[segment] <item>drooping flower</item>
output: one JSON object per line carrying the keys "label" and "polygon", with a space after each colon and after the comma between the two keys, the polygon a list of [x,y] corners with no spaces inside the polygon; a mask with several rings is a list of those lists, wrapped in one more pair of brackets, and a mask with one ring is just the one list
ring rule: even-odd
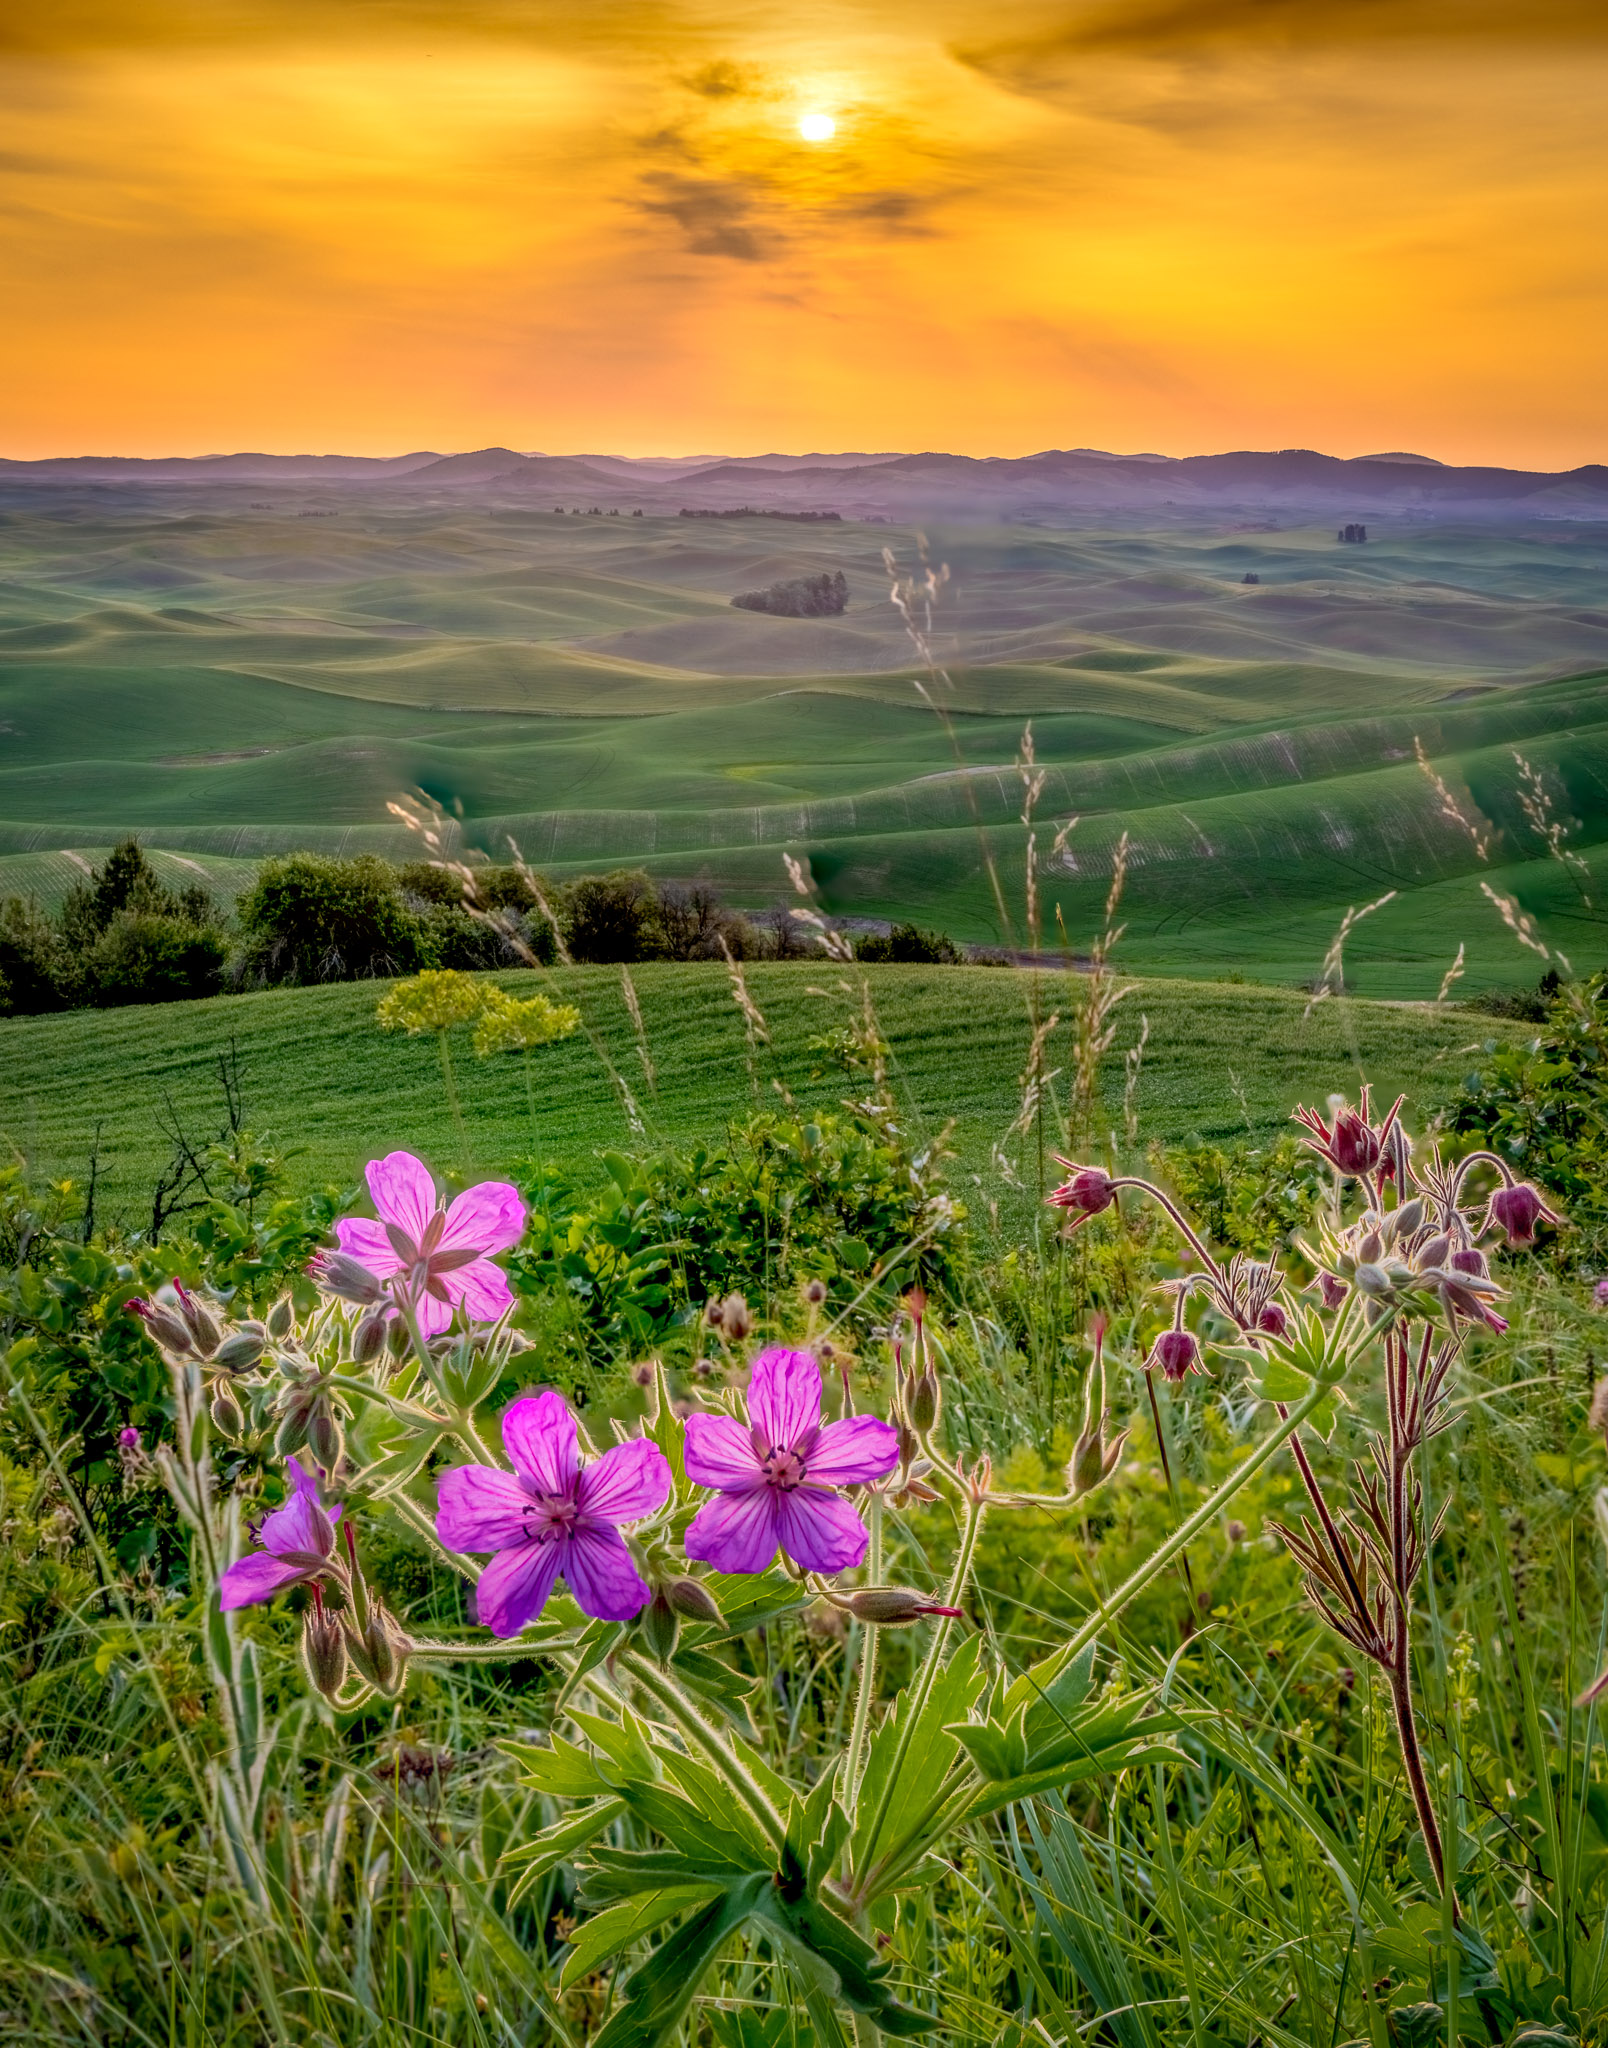
{"label": "drooping flower", "polygon": [[1048,1204],[1068,1210],[1073,1219],[1067,1226],[1068,1235],[1091,1216],[1101,1213],[1116,1201],[1117,1189],[1111,1177],[1099,1166],[1082,1166],[1054,1154],[1057,1163],[1068,1169],[1069,1178],[1045,1198]]}
{"label": "drooping flower", "polygon": [[1200,1346],[1193,1333],[1182,1327],[1174,1327],[1163,1332],[1158,1336],[1143,1366],[1147,1371],[1159,1366],[1167,1380],[1174,1383],[1183,1381],[1189,1373],[1202,1371]]}
{"label": "drooping flower", "polygon": [[479,1619],[499,1637],[515,1636],[542,1611],[560,1575],[582,1611],[600,1620],[626,1620],[638,1613],[651,1597],[618,1526],[652,1515],[668,1499],[673,1481],[669,1464],[655,1443],[640,1438],[617,1444],[584,1468],[580,1461],[576,1420],[561,1395],[550,1391],[514,1402],[502,1421],[503,1442],[515,1470],[473,1465],[449,1470],[440,1479],[436,1532],[445,1545],[460,1552],[497,1552],[475,1586]]}
{"label": "drooping flower", "polygon": [[335,1225],[341,1252],[387,1285],[394,1299],[409,1304],[426,1338],[445,1332],[460,1305],[472,1321],[494,1322],[508,1311],[513,1299],[505,1276],[490,1255],[510,1249],[523,1234],[527,1210],[516,1188],[506,1183],[486,1182],[467,1189],[443,1208],[428,1169],[415,1156],[399,1150],[369,1164],[365,1173],[379,1221],[345,1217]]}
{"label": "drooping flower", "polygon": [[686,1421],[685,1466],[688,1478],[718,1494],[700,1509],[686,1532],[686,1555],[728,1573],[759,1573],[769,1568],[779,1548],[802,1570],[833,1574],[860,1565],[870,1539],[863,1521],[838,1488],[881,1479],[899,1464],[898,1431],[866,1414],[821,1424],[822,1382],[818,1361],[808,1352],[777,1348],[764,1351],[753,1364],[747,1396],[748,1427],[729,1414],[691,1413]]}
{"label": "drooping flower", "polygon": [[1562,1221],[1561,1216],[1549,1208],[1538,1191],[1528,1183],[1512,1183],[1497,1189],[1490,1199],[1488,1221],[1504,1230],[1509,1247],[1522,1247],[1533,1243],[1537,1222],[1545,1221],[1555,1226]]}
{"label": "drooping flower", "polygon": [[225,1611],[264,1601],[292,1585],[340,1575],[332,1566],[336,1543],[335,1524],[341,1510],[326,1511],[319,1500],[317,1474],[307,1471],[293,1455],[286,1462],[293,1489],[290,1500],[265,1518],[254,1534],[261,1548],[227,1568],[219,1580],[220,1605]]}
{"label": "drooping flower", "polygon": [[1371,1172],[1379,1164],[1382,1148],[1381,1135],[1374,1130],[1369,1121],[1368,1091],[1364,1089],[1358,1110],[1331,1097],[1339,1105],[1332,1111],[1333,1123],[1328,1125],[1317,1111],[1303,1106],[1293,1111],[1293,1117],[1308,1133],[1307,1143],[1309,1148],[1328,1161],[1343,1175],[1355,1177]]}

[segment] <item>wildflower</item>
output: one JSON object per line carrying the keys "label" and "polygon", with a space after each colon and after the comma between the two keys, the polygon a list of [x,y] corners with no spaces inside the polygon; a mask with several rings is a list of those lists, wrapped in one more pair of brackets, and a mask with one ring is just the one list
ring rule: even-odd
{"label": "wildflower", "polygon": [[488,985],[458,971],[428,969],[395,984],[377,1006],[376,1020],[384,1031],[402,1030],[411,1037],[427,1031],[444,1031],[479,1018],[486,1007]]}
{"label": "wildflower", "polygon": [[1608,1308],[1608,1278],[1598,1280],[1593,1291],[1593,1299],[1598,1308]]}
{"label": "wildflower", "polygon": [[139,1430],[130,1424],[120,1430],[118,1438],[120,1451],[137,1451],[141,1449],[141,1435]]}
{"label": "wildflower", "polygon": [[1203,1371],[1199,1342],[1187,1328],[1175,1327],[1164,1332],[1158,1337],[1143,1366],[1146,1372],[1159,1366],[1168,1382],[1182,1382],[1191,1371]]}
{"label": "wildflower", "polygon": [[1367,1093],[1365,1089],[1359,1112],[1342,1102],[1332,1111],[1333,1125],[1326,1124],[1316,1110],[1303,1107],[1294,1111],[1294,1117],[1310,1134],[1307,1140],[1309,1148],[1326,1159],[1343,1175],[1357,1177],[1372,1171],[1379,1162],[1382,1148],[1381,1140],[1367,1120]]}
{"label": "wildflower", "polygon": [[1269,1302],[1260,1309],[1256,1326],[1259,1333],[1278,1338],[1285,1337],[1289,1326],[1289,1320],[1286,1310],[1278,1302]]}
{"label": "wildflower", "polygon": [[514,1636],[540,1614],[561,1574],[578,1605],[593,1618],[622,1621],[636,1615],[651,1597],[617,1526],[652,1514],[668,1499],[672,1482],[669,1464],[657,1446],[641,1437],[616,1445],[583,1469],[579,1458],[577,1424],[562,1396],[551,1391],[515,1402],[502,1420],[503,1441],[515,1470],[477,1466],[454,1468],[441,1477],[436,1533],[453,1550],[497,1552],[475,1586],[479,1619],[498,1636]]}
{"label": "wildflower", "polygon": [[509,1050],[529,1050],[573,1034],[580,1024],[580,1011],[573,1006],[556,1004],[539,992],[524,1000],[511,999],[493,985],[487,985],[473,1043],[476,1054],[482,1057]]}
{"label": "wildflower", "polygon": [[1089,1218],[1109,1208],[1116,1199],[1116,1184],[1100,1167],[1082,1167],[1057,1155],[1053,1155],[1060,1164],[1068,1169],[1070,1178],[1046,1197],[1048,1204],[1066,1209],[1074,1219],[1067,1225],[1068,1235]]}
{"label": "wildflower", "polygon": [[[473,1321],[493,1322],[503,1317],[513,1302],[506,1278],[489,1256],[513,1247],[523,1233],[527,1211],[515,1187],[487,1181],[465,1191],[443,1210],[428,1170],[415,1156],[400,1150],[367,1165],[367,1182],[380,1221],[345,1217],[335,1225],[342,1255],[388,1285],[394,1297],[409,1304],[426,1339],[446,1331],[460,1305]],[[317,1264],[320,1274],[333,1263],[328,1255]]]}
{"label": "wildflower", "polygon": [[1318,1284],[1324,1305],[1328,1309],[1332,1311],[1339,1308],[1344,1301],[1349,1290],[1345,1282],[1338,1276],[1325,1270],[1318,1274]]}
{"label": "wildflower", "polygon": [[313,1604],[304,1618],[302,1655],[310,1681],[321,1694],[332,1699],[339,1694],[347,1675],[347,1652],[340,1624],[323,1606],[321,1587],[316,1581],[313,1586]]}
{"label": "wildflower", "polygon": [[937,1604],[916,1590],[902,1587],[870,1587],[858,1589],[849,1595],[845,1604],[849,1612],[858,1620],[875,1625],[904,1625],[923,1617],[958,1618],[964,1613],[961,1608]]}
{"label": "wildflower", "polygon": [[143,1321],[153,1340],[166,1351],[182,1355],[192,1350],[189,1330],[179,1316],[160,1302],[151,1302],[142,1298],[133,1298],[126,1303],[127,1311]]}
{"label": "wildflower", "polygon": [[849,1417],[821,1426],[822,1381],[819,1366],[811,1353],[777,1348],[765,1351],[754,1361],[747,1394],[748,1428],[728,1414],[693,1414],[686,1423],[685,1460],[687,1477],[719,1495],[701,1508],[685,1534],[686,1555],[731,1573],[757,1573],[768,1569],[779,1549],[802,1570],[833,1574],[860,1564],[870,1539],[861,1518],[837,1489],[883,1478],[899,1463],[898,1434],[890,1425],[871,1416]]}
{"label": "wildflower", "polygon": [[1504,1230],[1510,1248],[1533,1244],[1536,1224],[1542,1220],[1556,1226],[1564,1219],[1547,1206],[1539,1192],[1528,1183],[1511,1183],[1498,1189],[1491,1198],[1486,1221]]}
{"label": "wildflower", "polygon": [[291,1499],[265,1519],[255,1533],[261,1549],[229,1566],[219,1581],[220,1605],[225,1611],[265,1601],[291,1585],[340,1575],[332,1567],[336,1543],[335,1522],[341,1511],[327,1512],[319,1501],[317,1475],[306,1470],[293,1455],[286,1463],[293,1489]]}

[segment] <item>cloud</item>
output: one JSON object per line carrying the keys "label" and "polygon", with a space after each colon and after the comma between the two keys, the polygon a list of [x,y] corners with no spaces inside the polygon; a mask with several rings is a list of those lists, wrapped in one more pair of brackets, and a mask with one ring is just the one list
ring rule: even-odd
{"label": "cloud", "polygon": [[687,249],[694,254],[719,257],[742,263],[759,263],[775,252],[773,235],[761,236],[754,222],[754,198],[744,187],[732,182],[659,171],[644,180],[645,189],[635,202],[639,212],[671,219],[682,231]]}
{"label": "cloud", "polygon": [[754,68],[722,59],[711,62],[683,81],[687,90],[707,100],[718,101],[759,96],[764,90],[763,75]]}

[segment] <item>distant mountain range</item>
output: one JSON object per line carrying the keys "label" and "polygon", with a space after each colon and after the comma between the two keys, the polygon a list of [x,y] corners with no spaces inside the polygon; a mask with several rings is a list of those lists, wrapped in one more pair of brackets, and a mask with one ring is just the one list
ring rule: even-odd
{"label": "distant mountain range", "polygon": [[1505,514],[1608,517],[1608,466],[1593,464],[1555,473],[1451,465],[1404,451],[1343,460],[1310,450],[1246,451],[1178,458],[1077,448],[1019,457],[971,457],[938,452],[629,458],[599,454],[556,456],[497,447],[445,455],[423,450],[391,458],[327,455],[221,454],[194,458],[72,457],[0,462],[0,485],[112,486],[333,487],[384,493],[388,501],[448,496],[585,511],[837,510],[845,517],[895,520],[934,517],[1032,520],[1065,512],[1128,514],[1251,511],[1498,516]]}

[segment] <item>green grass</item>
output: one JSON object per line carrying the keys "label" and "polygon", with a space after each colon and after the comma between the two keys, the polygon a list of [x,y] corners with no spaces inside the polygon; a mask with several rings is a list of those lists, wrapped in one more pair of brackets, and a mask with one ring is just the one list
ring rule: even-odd
{"label": "green grass", "polygon": [[[238,1048],[249,1126],[295,1152],[294,1184],[351,1183],[368,1157],[401,1145],[449,1171],[500,1172],[533,1145],[521,1060],[508,1056],[477,1063],[462,1032],[452,1041],[466,1127],[461,1135],[447,1109],[435,1042],[385,1036],[372,1023],[381,985],[362,984],[214,999],[209,1002],[0,1022],[0,1135],[45,1175],[82,1180],[99,1127],[102,1210],[136,1226],[149,1214],[149,1189],[171,1150],[161,1128],[168,1103],[193,1134],[207,1133],[219,1118],[218,1055]],[[1493,1021],[1459,1012],[1347,999],[1322,1003],[1306,1016],[1306,999],[1292,992],[1185,980],[1138,981],[1120,1010],[1119,1051],[1151,1025],[1137,1100],[1147,1138],[1263,1134],[1281,1123],[1295,1104],[1368,1079],[1384,1092],[1406,1089],[1421,1112],[1454,1090]],[[957,1192],[1019,1212],[1029,1197],[1001,1178],[989,1155],[1017,1114],[1033,992],[1031,977],[1009,969],[863,969],[892,1058],[898,1091],[917,1128],[932,1131],[954,1119]],[[564,971],[542,981],[578,1004],[639,1103],[647,1141],[687,1142],[716,1134],[755,1100],[743,1026],[723,967],[649,964],[631,970],[645,1022],[655,1085],[645,1075],[615,969]],[[772,1035],[759,1055],[757,1101],[770,1106],[780,1079],[805,1103],[830,1108],[851,1092],[847,1077],[809,1048],[859,1004],[859,977],[821,962],[750,967],[747,980]],[[618,1093],[590,1040],[581,1034],[535,1055],[536,1134],[547,1158],[594,1177],[598,1149],[636,1144]],[[1061,974],[1041,979],[1043,1010],[1068,1016],[1073,989]],[[1120,1125],[1121,1065],[1113,1058],[1109,1110]],[[1051,1064],[1070,1065],[1065,1025],[1050,1043]],[[532,975],[498,977],[509,988],[535,983]]]}
{"label": "green grass", "polygon": [[[308,522],[221,496],[214,511],[0,519],[0,857],[103,849],[128,830],[178,857],[246,863],[295,846],[405,852],[387,800],[421,787],[461,818],[464,843],[504,856],[508,838],[559,873],[627,862],[715,880],[751,909],[785,892],[784,853],[808,860],[831,905],[847,915],[920,918],[974,941],[1021,944],[1022,787],[1013,765],[1027,720],[1043,767],[1040,845],[1078,818],[1050,887],[1075,941],[1093,927],[1120,834],[1129,835],[1128,955],[1144,971],[1188,974],[1232,964],[1273,981],[1310,977],[1347,906],[1398,891],[1353,950],[1358,985],[1375,996],[1429,996],[1462,942],[1469,988],[1523,978],[1510,941],[1477,887],[1487,868],[1412,763],[1420,739],[1461,802],[1488,821],[1503,888],[1570,954],[1600,959],[1603,933],[1518,803],[1517,748],[1542,769],[1554,813],[1589,860],[1608,834],[1608,637],[1598,606],[1608,527],[1383,528],[1366,549],[1337,549],[1328,528],[1266,533],[973,530],[934,539],[955,571],[936,618],[948,729],[916,691],[917,666],[887,597],[881,548],[912,556],[913,537],[880,527],[567,519],[448,505],[405,510],[331,496],[340,516]],[[845,571],[852,596],[842,619],[790,621],[731,609],[733,591],[823,567]],[[0,886],[60,894],[70,871],[0,867]],[[1004,878],[1014,929],[997,914],[979,826]]]}

